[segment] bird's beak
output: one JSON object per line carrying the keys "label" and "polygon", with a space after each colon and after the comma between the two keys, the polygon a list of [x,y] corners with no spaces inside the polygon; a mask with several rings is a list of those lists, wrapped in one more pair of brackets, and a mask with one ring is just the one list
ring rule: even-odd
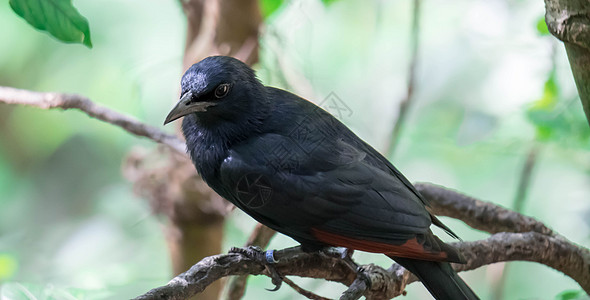
{"label": "bird's beak", "polygon": [[192,99],[193,94],[189,91],[184,94],[181,98],[177,104],[169,113],[164,122],[164,126],[165,125],[171,122],[191,113],[198,112],[202,112],[206,111],[207,107],[217,104],[213,102],[205,102],[199,101],[193,102]]}

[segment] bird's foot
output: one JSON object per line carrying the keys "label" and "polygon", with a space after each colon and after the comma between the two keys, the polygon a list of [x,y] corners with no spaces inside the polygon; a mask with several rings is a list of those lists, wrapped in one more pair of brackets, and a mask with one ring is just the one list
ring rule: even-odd
{"label": "bird's foot", "polygon": [[372,283],[370,277],[366,273],[364,267],[357,264],[352,258],[354,251],[353,249],[343,248],[328,248],[320,252],[327,256],[342,259],[346,266],[348,266],[352,272],[356,273],[357,277],[361,280],[365,282],[370,289]]}
{"label": "bird's foot", "polygon": [[276,269],[274,265],[278,262],[275,258],[274,254],[274,250],[270,250],[264,251],[259,247],[255,246],[247,246],[249,247],[242,248],[232,247],[229,251],[229,253],[237,253],[247,257],[263,265],[269,274],[271,281],[275,286],[275,287],[271,289],[266,289],[269,291],[277,291],[281,286],[283,281],[282,277]]}
{"label": "bird's foot", "polygon": [[342,259],[346,264],[348,266],[355,271],[358,266],[354,260],[353,262],[352,256],[354,252],[355,251],[347,248],[339,247],[328,247],[321,250],[320,253],[321,254],[326,256],[332,258]]}

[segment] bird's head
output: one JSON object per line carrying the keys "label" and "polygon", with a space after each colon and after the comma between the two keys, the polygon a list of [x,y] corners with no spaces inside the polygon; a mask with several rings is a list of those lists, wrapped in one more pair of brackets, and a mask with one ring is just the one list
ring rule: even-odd
{"label": "bird's head", "polygon": [[210,56],[191,66],[182,77],[181,86],[181,97],[178,103],[170,112],[166,118],[164,124],[169,123],[181,117],[194,114],[196,120],[207,125],[214,123],[229,121],[237,122],[245,116],[257,113],[258,107],[265,101],[264,92],[264,87],[256,77],[253,70],[247,65],[235,58],[224,56]]}

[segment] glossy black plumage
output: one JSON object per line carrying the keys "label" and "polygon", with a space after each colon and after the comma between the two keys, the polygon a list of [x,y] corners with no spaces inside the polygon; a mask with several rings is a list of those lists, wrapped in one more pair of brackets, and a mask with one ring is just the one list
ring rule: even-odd
{"label": "glossy black plumage", "polygon": [[[233,58],[218,56],[207,58],[191,67],[182,78],[182,100],[167,117],[167,123],[185,114],[182,129],[186,138],[188,151],[199,173],[211,188],[258,221],[300,242],[305,249],[314,250],[327,246],[343,246],[367,251],[384,253],[393,258],[404,257],[402,265],[417,273],[434,274],[420,277],[426,282],[444,276],[440,281],[459,278],[446,262],[433,264],[414,263],[415,259],[460,262],[464,259],[455,249],[445,244],[433,235],[429,228],[432,223],[455,235],[425,209],[426,201],[391,163],[331,115],[312,103],[286,91],[262,85],[248,66]],[[478,297],[463,283],[438,293],[429,288],[438,299],[474,299]],[[226,91],[218,87],[229,84],[227,95],[219,97]],[[447,298],[450,294],[461,298]]]}

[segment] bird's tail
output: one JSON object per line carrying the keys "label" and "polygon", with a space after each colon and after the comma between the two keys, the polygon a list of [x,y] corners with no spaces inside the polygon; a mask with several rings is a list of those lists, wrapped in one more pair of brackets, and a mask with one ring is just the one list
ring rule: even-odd
{"label": "bird's tail", "polygon": [[425,261],[391,256],[391,258],[418,277],[433,296],[438,300],[478,300],[479,298],[463,280],[461,279],[448,262]]}

